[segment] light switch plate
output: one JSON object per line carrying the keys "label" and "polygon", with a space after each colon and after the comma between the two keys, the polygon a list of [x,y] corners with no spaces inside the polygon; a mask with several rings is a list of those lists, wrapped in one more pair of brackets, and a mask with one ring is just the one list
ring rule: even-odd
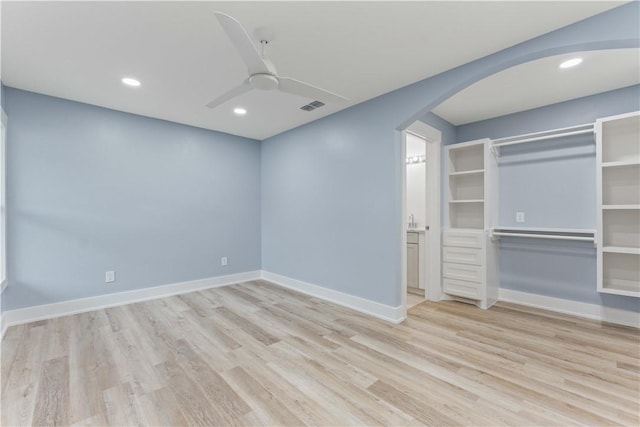
{"label": "light switch plate", "polygon": [[516,212],[516,222],[519,223],[524,223],[525,221],[525,213],[523,212]]}

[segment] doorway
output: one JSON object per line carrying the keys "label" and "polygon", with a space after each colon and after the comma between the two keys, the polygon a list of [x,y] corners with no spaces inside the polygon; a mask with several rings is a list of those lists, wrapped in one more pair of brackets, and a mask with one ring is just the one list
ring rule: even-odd
{"label": "doorway", "polygon": [[402,209],[403,213],[402,242],[402,298],[404,307],[408,309],[426,300],[437,301],[441,299],[440,269],[440,161],[441,131],[417,120],[402,133],[403,156],[402,160],[403,180],[403,188]]}

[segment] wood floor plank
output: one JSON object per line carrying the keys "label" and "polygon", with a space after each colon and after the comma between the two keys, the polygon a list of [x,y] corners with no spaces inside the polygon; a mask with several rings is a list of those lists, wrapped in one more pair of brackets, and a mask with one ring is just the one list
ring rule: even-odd
{"label": "wood floor plank", "polygon": [[[312,359],[296,346],[292,346],[283,341],[274,345],[278,357],[270,365],[280,365],[280,369],[288,369],[289,374],[293,371],[301,374],[303,385],[298,387],[302,390],[308,390],[306,395],[311,395],[324,404],[323,406],[337,409],[341,412],[346,412],[356,417],[354,421],[356,425],[399,425],[404,424],[410,419],[402,413],[380,404],[373,394],[368,391],[368,387],[361,387],[349,381],[342,374],[345,371],[335,372],[329,366]],[[290,364],[282,364],[285,359],[292,362]],[[372,406],[376,408],[375,412],[371,411]],[[340,411],[341,406],[345,410]]]}
{"label": "wood floor plank", "polygon": [[294,426],[299,426],[305,424],[294,413],[275,396],[249,375],[240,367],[236,367],[231,370],[224,372],[223,376],[253,409],[253,412],[261,422],[267,425]]}
{"label": "wood floor plank", "polygon": [[194,426],[201,426],[224,425],[224,421],[216,417],[217,413],[211,410],[211,403],[206,400],[201,386],[196,381],[192,380],[176,362],[172,361],[167,361],[155,366],[159,373],[164,379],[175,395],[178,406],[186,419],[188,424]]}
{"label": "wood floor plank", "polygon": [[440,411],[434,410],[433,406],[404,393],[401,391],[382,381],[377,381],[368,388],[372,393],[402,410],[404,412],[414,417],[426,425],[448,426],[459,425],[456,421]]}
{"label": "wood floor plank", "polygon": [[177,399],[175,395],[171,390],[169,386],[156,390],[151,393],[145,394],[138,397],[139,411],[140,416],[144,422],[144,425],[151,426],[187,426],[189,423],[181,410]]}
{"label": "wood floor plank", "polygon": [[33,420],[33,425],[62,426],[69,425],[69,363],[68,356],[64,356],[59,358],[48,360],[43,364],[34,411]]}
{"label": "wood floor plank", "polygon": [[113,357],[116,364],[119,376],[120,383],[129,383],[130,387],[142,394],[152,392],[163,387],[163,383],[159,378],[153,367],[153,366],[159,362],[141,347],[141,343],[134,331],[128,328],[126,328],[112,334],[108,341],[110,346]]}
{"label": "wood floor plank", "polygon": [[330,411],[328,411],[311,396],[309,396],[275,371],[268,364],[256,362],[261,359],[255,355],[252,350],[245,348],[241,348],[233,352],[234,357],[238,360],[239,365],[255,380],[259,382],[265,389],[275,396],[279,396],[287,407],[290,410],[302,421],[304,425],[340,425],[341,420],[334,414]]}
{"label": "wood floor plank", "polygon": [[226,382],[203,358],[207,354],[198,355],[194,349],[184,340],[179,340],[179,345],[176,354],[176,361],[191,378],[199,383],[206,396],[207,400],[211,402],[210,409],[216,413],[216,418],[222,420],[222,424],[227,425],[236,424],[243,416],[252,410]]}
{"label": "wood floor plank", "polygon": [[104,324],[101,316],[97,316],[94,312],[79,314],[70,324],[71,333],[69,355],[69,369],[70,399],[69,418],[72,423],[106,413],[102,392],[106,389],[115,386],[118,380],[118,376],[114,371],[112,360],[113,353],[109,350],[100,352],[96,347],[103,348],[101,341],[101,329],[110,329],[108,322]]}
{"label": "wood floor plank", "polygon": [[278,338],[255,323],[246,320],[246,317],[241,316],[225,307],[221,307],[215,310],[218,314],[239,327],[245,332],[250,335],[258,341],[268,346],[279,341]]}
{"label": "wood floor plank", "polygon": [[103,394],[106,410],[105,414],[109,425],[118,425],[122,426],[141,425],[143,420],[139,412],[136,394],[130,383],[121,383],[104,391]]}
{"label": "wood floor plank", "polygon": [[[13,367],[6,370],[10,373],[3,384],[1,401],[2,409],[2,425],[12,426],[17,425],[32,425],[33,413],[36,402],[37,391],[43,360],[42,355],[43,327],[32,328],[28,327],[20,328],[25,338],[19,342],[16,355],[12,362]],[[6,363],[3,358],[2,363]]]}
{"label": "wood floor plank", "polygon": [[27,347],[23,347],[23,341],[27,339],[27,334],[23,333],[25,325],[19,325],[13,327],[7,332],[5,334],[0,351],[1,368],[0,373],[0,391],[3,392],[9,382],[9,377],[13,369],[17,369],[21,363],[16,361],[21,349],[24,351]]}
{"label": "wood floor plank", "polygon": [[633,329],[502,302],[487,310],[455,302],[424,302],[410,309],[406,322],[394,325],[334,304],[261,281],[250,282],[11,327],[2,341],[1,394],[1,425],[235,425],[258,426],[289,425],[468,425],[489,426],[640,425],[640,331]]}
{"label": "wood floor plank", "polygon": [[202,317],[206,317],[210,315],[217,307],[223,306],[217,302],[213,300],[206,297],[207,292],[195,292],[176,296],[178,299],[192,310],[197,314]]}

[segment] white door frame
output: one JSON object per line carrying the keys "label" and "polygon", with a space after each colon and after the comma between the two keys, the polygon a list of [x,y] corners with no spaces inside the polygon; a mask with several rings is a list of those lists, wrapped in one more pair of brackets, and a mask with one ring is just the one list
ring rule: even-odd
{"label": "white door frame", "polygon": [[425,278],[425,285],[426,299],[438,302],[442,298],[441,275],[441,190],[440,178],[441,164],[441,132],[434,128],[420,121],[416,121],[405,130],[401,132],[401,145],[402,195],[401,199],[402,207],[401,238],[401,304],[406,311],[407,303],[407,274],[406,267],[407,263],[406,240],[407,212],[406,204],[407,178],[406,167],[406,139],[408,132],[426,140],[426,172],[425,176],[426,182],[426,221],[429,226],[429,230],[425,232],[425,243],[424,264],[428,273]]}

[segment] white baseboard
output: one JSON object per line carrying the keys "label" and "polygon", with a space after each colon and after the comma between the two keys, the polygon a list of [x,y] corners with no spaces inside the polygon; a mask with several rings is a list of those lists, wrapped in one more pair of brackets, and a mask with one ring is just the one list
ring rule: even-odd
{"label": "white baseboard", "polygon": [[302,281],[262,270],[262,279],[282,287],[290,289],[315,297],[343,306],[368,315],[396,324],[402,322],[406,317],[406,311],[404,306],[393,307],[352,295]]}
{"label": "white baseboard", "polygon": [[593,304],[528,293],[500,288],[498,300],[547,310],[605,322],[640,328],[640,313]]}
{"label": "white baseboard", "polygon": [[[283,287],[338,304],[377,318],[394,323],[399,323],[406,319],[406,311],[404,306],[394,307],[266,271],[247,272],[172,284],[92,297],[6,311],[0,316],[1,334],[2,338],[7,329],[12,326],[26,323],[144,301],[205,289],[230,285],[253,280],[262,279]],[[499,300],[518,304],[626,326],[640,327],[640,313],[586,303],[504,289],[500,289]]]}
{"label": "white baseboard", "polygon": [[189,292],[234,284],[254,280],[261,279],[260,270],[234,274],[146,288],[135,290],[103,295],[72,300],[48,304],[6,311],[2,315],[2,337],[9,327],[30,322],[86,312],[160,298]]}

